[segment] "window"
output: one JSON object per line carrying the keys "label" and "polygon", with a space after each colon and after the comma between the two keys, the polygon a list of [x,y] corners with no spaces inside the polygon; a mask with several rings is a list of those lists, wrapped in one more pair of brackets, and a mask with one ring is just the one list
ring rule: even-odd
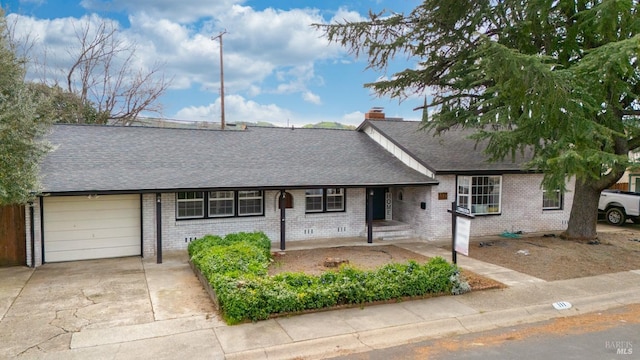
{"label": "window", "polygon": [[209,192],[209,217],[217,217],[234,216],[234,191],[215,191],[213,192]]}
{"label": "window", "polygon": [[345,211],[345,188],[330,188],[328,189],[307,189],[305,193],[305,209],[307,213],[332,212]]}
{"label": "window", "polygon": [[326,189],[326,202],[327,206],[326,207],[327,211],[344,211],[344,189],[338,188],[332,188],[330,189]]}
{"label": "window", "polygon": [[204,217],[204,192],[182,192],[178,193],[177,202],[177,218],[182,219]]}
{"label": "window", "polygon": [[324,208],[323,207],[323,189],[307,189],[306,192],[306,212],[323,212]]}
{"label": "window", "polygon": [[238,216],[263,215],[263,198],[262,191],[258,190],[253,191],[238,191]]}
{"label": "window", "polygon": [[457,205],[464,208],[470,209],[472,214],[493,214],[501,212],[501,176],[458,176]]}
{"label": "window", "polygon": [[216,218],[223,217],[246,216],[264,215],[263,194],[262,190],[254,190],[250,191],[222,191],[200,192],[178,192],[176,196],[176,219]]}
{"label": "window", "polygon": [[562,192],[558,189],[556,190],[543,190],[543,210],[555,210],[562,209]]}

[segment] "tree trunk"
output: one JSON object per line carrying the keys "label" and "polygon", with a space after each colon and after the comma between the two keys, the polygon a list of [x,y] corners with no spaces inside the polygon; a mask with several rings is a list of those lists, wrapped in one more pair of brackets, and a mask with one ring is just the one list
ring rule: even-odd
{"label": "tree trunk", "polygon": [[561,235],[568,240],[592,240],[597,237],[596,228],[598,213],[598,203],[601,190],[592,186],[593,185],[580,180],[576,180],[574,192],[574,198],[567,230]]}

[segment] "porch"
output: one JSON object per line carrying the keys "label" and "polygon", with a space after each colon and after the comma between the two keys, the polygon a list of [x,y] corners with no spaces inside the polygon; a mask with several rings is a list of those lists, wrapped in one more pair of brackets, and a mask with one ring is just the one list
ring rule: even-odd
{"label": "porch", "polygon": [[[367,243],[367,231],[368,229],[366,225],[362,233],[357,237],[325,238],[309,240],[296,240],[286,242],[286,250],[300,250],[341,246],[388,245],[395,243],[412,242],[416,242],[415,233],[409,224],[394,220],[374,220],[372,229],[373,233],[373,243]],[[279,242],[272,240],[272,252],[277,252],[281,251]]]}

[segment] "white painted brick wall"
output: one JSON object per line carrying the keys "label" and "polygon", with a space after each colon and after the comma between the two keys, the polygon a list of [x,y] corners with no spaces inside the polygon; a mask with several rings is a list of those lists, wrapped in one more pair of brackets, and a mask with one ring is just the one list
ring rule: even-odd
{"label": "white painted brick wall", "polygon": [[156,194],[143,194],[142,197],[142,223],[141,221],[143,239],[143,243],[142,247],[143,257],[149,257],[156,254],[156,198]]}
{"label": "white painted brick wall", "polygon": [[[541,174],[521,174],[517,175],[502,175],[502,215],[479,216],[472,220],[471,230],[472,236],[494,235],[506,230],[527,232],[554,231],[566,229],[573,198],[572,191],[565,193],[563,210],[542,211]],[[163,250],[186,249],[189,241],[208,234],[223,235],[236,232],[264,231],[272,242],[280,242],[280,211],[277,205],[279,191],[265,191],[265,216],[191,220],[175,220],[175,193],[162,193],[162,236]],[[455,176],[439,176],[440,185],[429,187],[414,187],[392,188],[393,200],[393,219],[410,224],[418,237],[428,240],[448,239],[451,235],[451,217],[447,211],[455,199]],[[365,188],[346,189],[346,212],[305,214],[305,190],[289,190],[293,197],[293,209],[286,209],[286,241],[299,241],[336,237],[356,237],[365,231]],[[144,194],[142,203],[143,257],[156,255],[156,194]],[[40,204],[37,200],[34,204],[35,244],[35,261],[37,266],[42,264]],[[31,266],[30,226],[27,206],[27,264]],[[447,200],[438,200],[438,192],[448,192]],[[398,191],[403,191],[403,201],[398,200]],[[574,181],[570,181],[568,188],[573,191]],[[425,203],[426,209],[420,209],[421,201]]]}
{"label": "white painted brick wall", "polygon": [[[42,265],[42,256],[41,229],[40,206],[39,199],[35,199],[37,200],[33,203],[34,213],[34,234],[35,244],[34,242],[35,265],[38,266]],[[27,266],[32,267],[31,258],[31,225],[29,209],[29,204],[25,208],[26,228],[25,226],[26,236],[26,262]]]}
{"label": "white painted brick wall", "polygon": [[[186,249],[190,241],[208,234],[223,236],[230,233],[241,232],[263,231],[274,242],[280,242],[280,210],[277,203],[279,191],[265,191],[265,216],[240,217],[211,219],[176,220],[175,193],[162,193],[162,238],[163,250]],[[365,229],[365,189],[346,189],[346,212],[305,214],[305,190],[288,190],[293,198],[293,208],[286,209],[286,241],[297,241],[336,237],[351,237],[358,236]],[[144,256],[151,256],[155,254],[156,245],[155,200],[155,194],[144,194],[143,199],[143,250]]]}
{"label": "white painted brick wall", "polygon": [[[513,232],[518,231],[531,232],[557,231],[566,229],[573,200],[574,180],[570,181],[567,186],[570,191],[564,194],[563,210],[542,210],[542,199],[543,193],[540,187],[542,179],[542,174],[509,174],[502,176],[502,197],[501,202],[502,210],[500,215],[477,216],[471,223],[471,236],[497,235],[505,231]],[[447,212],[455,198],[455,175],[437,177],[440,182],[439,186],[414,188],[407,187],[394,189],[394,219],[409,223],[413,228],[417,236],[429,240],[447,239],[451,237],[451,214]],[[449,195],[446,200],[438,200],[438,192],[445,192]],[[403,193],[403,201],[398,200],[398,193],[401,189]],[[426,202],[426,210],[420,209],[420,202]]]}

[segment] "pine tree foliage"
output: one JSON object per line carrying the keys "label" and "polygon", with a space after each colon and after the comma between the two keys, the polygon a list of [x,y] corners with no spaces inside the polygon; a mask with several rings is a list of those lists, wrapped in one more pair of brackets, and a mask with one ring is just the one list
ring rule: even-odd
{"label": "pine tree foliage", "polygon": [[38,162],[48,150],[48,145],[41,140],[47,129],[47,121],[38,115],[38,110],[42,108],[39,98],[24,82],[24,61],[16,56],[15,50],[6,35],[6,28],[5,19],[0,9],[0,205],[25,203],[32,198],[39,189],[37,176]]}
{"label": "pine tree foliage", "polygon": [[[637,0],[570,1],[566,0],[426,0],[409,14],[371,13],[366,21],[317,25],[330,41],[342,44],[357,56],[367,56],[370,69],[384,70],[395,57],[404,56],[416,61],[416,66],[396,73],[391,79],[364,84],[380,95],[402,99],[415,94],[428,95],[423,115],[423,126],[437,133],[455,127],[468,127],[478,129],[472,139],[488,141],[487,152],[494,161],[527,152],[532,158],[528,166],[544,172],[544,188],[563,188],[567,178],[576,177],[575,198],[567,231],[569,237],[594,238],[598,193],[618,180],[631,163],[627,152],[640,148],[640,69],[638,65],[640,50],[640,8]],[[581,197],[587,191],[589,196]]]}

